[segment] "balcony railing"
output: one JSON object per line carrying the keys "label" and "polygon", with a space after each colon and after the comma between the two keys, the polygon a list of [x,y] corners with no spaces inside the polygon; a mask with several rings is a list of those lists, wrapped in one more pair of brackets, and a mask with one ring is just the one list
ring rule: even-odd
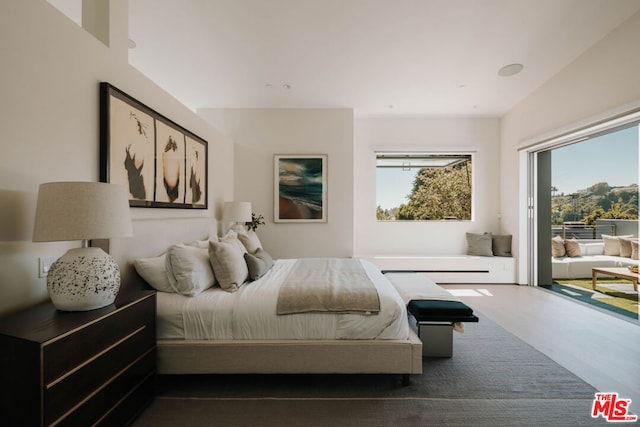
{"label": "balcony railing", "polygon": [[615,224],[607,225],[589,225],[579,222],[567,222],[560,226],[552,226],[552,237],[560,236],[564,239],[568,239],[573,238],[585,240],[594,239],[602,239],[602,234],[611,235],[616,235],[616,228]]}

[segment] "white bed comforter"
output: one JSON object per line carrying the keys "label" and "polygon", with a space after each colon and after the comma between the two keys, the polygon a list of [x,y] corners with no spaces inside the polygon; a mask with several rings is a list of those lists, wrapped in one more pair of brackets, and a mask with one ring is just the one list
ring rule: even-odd
{"label": "white bed comforter", "polygon": [[226,292],[217,287],[210,288],[196,297],[188,297],[176,294],[159,292],[157,296],[158,339],[248,340],[271,339],[407,339],[409,335],[406,306],[396,289],[378,269],[368,261],[360,260],[367,274],[377,289],[380,300],[380,313],[371,315],[327,313],[313,313],[276,315],[276,307],[280,286],[295,263],[295,259],[276,260],[273,268],[259,280],[245,284],[235,293]]}

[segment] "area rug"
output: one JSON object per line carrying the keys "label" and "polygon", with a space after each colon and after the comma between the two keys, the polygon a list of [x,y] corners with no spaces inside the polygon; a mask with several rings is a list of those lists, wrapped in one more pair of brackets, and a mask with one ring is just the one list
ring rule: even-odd
{"label": "area rug", "polygon": [[454,333],[454,353],[452,358],[423,358],[423,374],[411,376],[411,385],[402,386],[400,375],[214,375],[158,376],[158,395],[133,425],[137,427],[198,425],[265,426],[499,426],[583,426],[608,424],[601,418],[593,419],[590,414],[595,391],[593,387],[479,313],[480,323],[465,324],[465,333]]}
{"label": "area rug", "polygon": [[595,291],[592,288],[592,283],[591,279],[556,279],[552,285],[544,285],[543,287],[552,291],[576,300],[634,319],[638,320],[638,292],[634,291],[631,282],[621,283],[618,279],[606,278],[604,279],[599,279]]}

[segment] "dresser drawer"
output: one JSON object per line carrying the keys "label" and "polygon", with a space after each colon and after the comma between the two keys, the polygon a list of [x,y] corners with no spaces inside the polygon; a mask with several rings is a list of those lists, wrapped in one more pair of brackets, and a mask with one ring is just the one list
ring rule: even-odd
{"label": "dresser drawer", "polygon": [[[99,424],[117,426],[125,425],[131,418],[132,413],[135,413],[148,404],[153,397],[155,390],[155,361],[156,355],[155,348],[148,351],[110,382],[79,405],[56,425],[63,426],[85,426]],[[123,396],[123,390],[130,390],[127,394]]]}
{"label": "dresser drawer", "polygon": [[49,384],[54,382],[62,376],[87,361],[95,357],[118,342],[124,339],[142,327],[152,330],[155,339],[154,321],[155,315],[155,298],[144,298],[135,303],[135,310],[128,306],[114,312],[95,322],[86,324],[81,328],[56,340],[49,343],[43,347],[43,358],[45,362],[43,368],[43,378],[44,384]]}
{"label": "dresser drawer", "polygon": [[129,369],[133,359],[138,357],[155,347],[155,331],[148,326],[144,325],[121,341],[114,343],[113,347],[106,349],[103,353],[81,365],[66,375],[49,384],[45,384],[44,397],[45,423],[52,423],[83,401],[86,397],[94,394],[125,371]]}
{"label": "dresser drawer", "polygon": [[115,426],[119,427],[129,425],[135,417],[139,415],[144,409],[147,406],[152,402],[155,391],[156,384],[155,377],[149,377],[137,388],[122,401],[97,424],[99,426]]}

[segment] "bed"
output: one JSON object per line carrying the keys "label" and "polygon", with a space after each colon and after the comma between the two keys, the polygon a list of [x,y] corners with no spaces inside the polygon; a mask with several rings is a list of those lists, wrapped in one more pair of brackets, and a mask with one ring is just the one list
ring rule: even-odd
{"label": "bed", "polygon": [[[269,298],[272,304],[276,294],[266,294],[266,283],[274,278],[282,278],[297,260],[276,260],[266,274],[232,292],[225,292],[219,285],[200,290],[195,297],[171,292],[158,291],[158,374],[260,373],[373,373],[402,374],[404,383],[408,382],[409,375],[422,373],[422,342],[408,324],[406,308],[390,282],[372,265],[362,261],[363,267],[378,291],[381,312],[377,314],[343,313],[308,313],[281,315],[267,321],[260,309]],[[144,223],[134,224],[135,238],[109,240],[107,248],[120,265],[123,287],[148,286],[135,269],[134,261],[143,259],[161,262],[160,254],[178,243],[193,247],[199,244],[186,245],[182,242],[195,241],[211,234],[210,221],[193,220],[187,230],[168,224],[162,236],[136,229],[146,227]],[[222,312],[235,313],[240,301],[249,302],[249,312],[254,315],[242,321],[244,326],[257,325],[258,332],[244,333],[236,318],[231,317],[231,328],[217,323]],[[200,322],[184,330],[184,314],[207,301],[214,308],[205,314],[193,314]],[[278,326],[283,318],[304,318],[306,325],[294,329]],[[218,325],[213,328],[225,332],[212,337],[203,325]],[[357,325],[365,334],[353,335],[345,325]],[[363,326],[365,321],[379,319],[378,326]],[[392,307],[393,319],[385,317],[387,306]],[[329,329],[318,328],[319,324],[330,324]]]}

